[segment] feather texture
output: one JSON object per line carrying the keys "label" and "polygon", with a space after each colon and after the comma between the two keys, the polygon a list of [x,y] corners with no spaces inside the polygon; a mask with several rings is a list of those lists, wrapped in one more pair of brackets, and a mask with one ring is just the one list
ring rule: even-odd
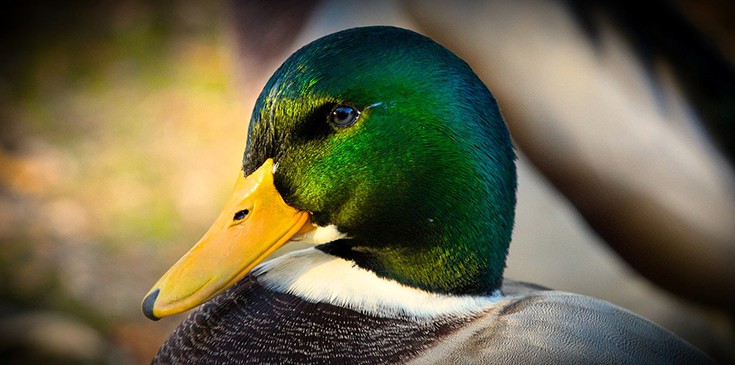
{"label": "feather texture", "polygon": [[265,271],[257,270],[232,288],[195,311],[177,329],[160,349],[152,364],[316,364],[339,363],[362,364],[479,364],[496,363],[705,364],[714,362],[702,353],[666,330],[630,312],[604,301],[579,295],[549,290],[533,285],[505,280],[503,287],[504,297],[475,315],[440,315],[432,317],[404,315],[381,316],[317,301],[309,301],[268,287],[259,281]]}

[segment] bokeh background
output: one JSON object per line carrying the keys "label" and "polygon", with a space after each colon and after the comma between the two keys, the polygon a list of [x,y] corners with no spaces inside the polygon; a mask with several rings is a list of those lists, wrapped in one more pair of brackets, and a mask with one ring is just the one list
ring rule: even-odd
{"label": "bokeh background", "polygon": [[[663,285],[643,275],[608,244],[595,221],[565,189],[542,158],[528,158],[524,152],[549,153],[533,143],[539,134],[553,150],[570,153],[565,133],[571,125],[553,121],[545,129],[523,128],[524,98],[509,90],[505,81],[487,60],[533,60],[543,65],[544,59],[489,46],[477,54],[472,46],[487,38],[472,24],[500,24],[475,10],[456,15],[419,2],[377,1],[366,3],[337,1],[274,2],[270,3],[178,0],[162,3],[133,0],[115,1],[33,2],[2,14],[0,42],[0,355],[3,363],[145,364],[183,316],[151,322],[140,313],[140,300],[155,280],[201,236],[218,212],[239,171],[250,112],[257,95],[270,74],[293,50],[317,37],[341,29],[363,24],[392,24],[414,29],[433,37],[468,60],[497,96],[520,146],[520,184],[517,223],[506,276],[606,299],[643,315],[668,328],[724,362],[734,362],[732,310],[727,309],[728,300],[701,302],[670,289],[676,282]],[[733,263],[733,225],[723,231],[721,221],[732,222],[732,164],[727,163],[727,138],[702,150],[712,152],[714,162],[695,154],[692,165],[723,171],[703,199],[705,207],[695,210],[697,221],[714,222],[716,242],[725,242],[722,259]],[[735,26],[731,23],[733,7],[722,1],[679,1],[674,3],[732,64],[735,47]],[[626,73],[634,90],[649,82],[644,73]],[[620,141],[603,146],[602,157],[614,155]],[[733,290],[732,271],[724,270],[725,293]],[[566,72],[579,72],[582,65],[561,63]],[[635,52],[619,52],[620,57],[640,62]],[[544,34],[530,23],[521,34]],[[685,95],[678,110],[692,116]],[[567,169],[573,183],[584,184],[573,169]],[[686,196],[706,194],[687,184]],[[616,156],[623,165],[635,165],[634,158]],[[666,155],[669,151],[654,143],[654,154]],[[641,169],[656,169],[656,162],[647,159]],[[522,39],[513,47],[526,50],[529,39]],[[591,136],[597,129],[582,128],[572,129]],[[688,275],[673,266],[666,268],[680,277]],[[696,143],[708,142],[707,134],[697,134]],[[532,10],[541,17],[550,17],[544,8]],[[665,181],[655,184],[657,191],[674,182]],[[519,81],[518,85],[533,85],[537,80]],[[510,39],[511,32],[498,35],[499,39]],[[563,95],[564,82],[556,87]],[[648,136],[647,143],[660,137]]]}
{"label": "bokeh background", "polygon": [[156,5],[145,1],[84,1],[65,4],[38,2],[4,14],[2,42],[0,185],[0,299],[2,307],[0,356],[14,363],[81,362],[122,364],[141,363],[152,355],[176,320],[154,323],[141,317],[139,301],[148,288],[203,230],[224,199],[238,170],[246,135],[247,97],[236,92],[233,44],[228,38],[225,4],[217,2],[179,1]]}

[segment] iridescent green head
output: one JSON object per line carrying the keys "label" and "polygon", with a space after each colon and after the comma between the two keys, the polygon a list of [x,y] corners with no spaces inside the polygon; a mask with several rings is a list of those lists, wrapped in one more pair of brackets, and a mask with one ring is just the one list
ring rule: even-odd
{"label": "iridescent green head", "polygon": [[515,156],[508,131],[492,95],[467,64],[442,46],[417,33],[393,27],[366,27],[347,30],[318,39],[295,53],[273,75],[258,99],[250,122],[249,139],[243,162],[246,175],[252,173],[268,159],[276,161],[274,184],[286,203],[294,208],[310,212],[312,222],[321,226],[333,225],[348,237],[320,246],[326,252],[354,260],[362,267],[405,284],[436,292],[459,294],[485,294],[499,288],[514,220],[516,181]]}

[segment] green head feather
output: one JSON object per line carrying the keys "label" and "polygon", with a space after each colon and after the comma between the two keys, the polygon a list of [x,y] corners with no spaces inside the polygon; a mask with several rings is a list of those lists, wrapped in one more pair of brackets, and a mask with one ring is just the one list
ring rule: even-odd
{"label": "green head feather", "polygon": [[[324,251],[354,260],[358,265],[405,284],[435,292],[459,294],[488,294],[500,286],[514,219],[516,181],[515,156],[508,131],[492,95],[467,64],[439,44],[414,32],[392,27],[366,27],[347,30],[321,38],[302,48],[285,61],[268,82],[257,101],[250,125],[244,161],[244,172],[251,173],[268,158],[273,158],[278,165],[275,176],[276,187],[290,206],[312,212],[312,220],[319,225],[336,225],[348,238],[323,245]],[[345,127],[329,118],[337,105],[360,111],[357,119]]]}

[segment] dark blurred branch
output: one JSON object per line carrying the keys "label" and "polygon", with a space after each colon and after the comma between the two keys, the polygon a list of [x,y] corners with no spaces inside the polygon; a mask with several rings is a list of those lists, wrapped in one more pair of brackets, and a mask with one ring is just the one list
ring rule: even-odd
{"label": "dark blurred branch", "polygon": [[[733,165],[735,158],[735,68],[712,40],[706,36],[684,15],[679,7],[667,0],[635,1],[597,0],[592,1],[576,0],[567,0],[578,21],[593,42],[600,46],[599,30],[601,17],[613,21],[649,72],[650,76],[654,77],[653,68],[656,62],[662,60],[671,66],[684,91],[699,113],[703,123],[710,135]],[[717,3],[718,11],[735,16],[735,3],[722,1]]]}

